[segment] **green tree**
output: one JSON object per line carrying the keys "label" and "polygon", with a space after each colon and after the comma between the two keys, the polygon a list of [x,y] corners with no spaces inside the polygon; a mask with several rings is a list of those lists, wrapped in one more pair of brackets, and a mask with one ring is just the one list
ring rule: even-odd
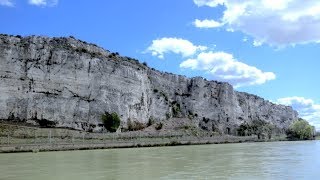
{"label": "green tree", "polygon": [[275,128],[274,125],[271,124],[267,122],[260,120],[253,120],[253,121],[249,123],[245,123],[241,124],[237,130],[239,136],[246,136],[257,135],[258,137],[258,139],[267,139],[265,138],[271,139],[272,134]]}
{"label": "green tree", "polygon": [[120,119],[117,114],[117,113],[114,112],[110,114],[111,113],[105,112],[101,117],[102,123],[103,121],[104,126],[108,131],[112,132],[116,132],[118,128],[120,125]]}
{"label": "green tree", "polygon": [[299,119],[293,122],[290,126],[287,132],[287,135],[289,139],[296,140],[305,140],[312,139],[314,138],[314,134],[315,130],[314,127],[309,124],[306,120],[299,118]]}

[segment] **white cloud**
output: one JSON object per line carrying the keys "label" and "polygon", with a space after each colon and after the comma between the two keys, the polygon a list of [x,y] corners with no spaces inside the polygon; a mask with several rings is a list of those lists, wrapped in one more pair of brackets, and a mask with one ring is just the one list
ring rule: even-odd
{"label": "white cloud", "polygon": [[219,5],[222,5],[223,4],[225,0],[194,0],[194,3],[199,6],[204,6],[215,7]]}
{"label": "white cloud", "polygon": [[228,82],[236,87],[264,84],[266,82],[272,80],[276,78],[275,74],[271,72],[265,72],[255,67],[246,64],[239,61],[232,56],[234,55],[224,52],[213,52],[212,49],[210,50],[205,46],[197,46],[188,40],[176,38],[160,38],[162,39],[153,40],[152,44],[148,47],[146,51],[159,58],[164,58],[164,54],[169,52],[182,55],[184,57],[188,57],[190,58],[180,63],[180,68],[185,69],[195,70],[202,71],[207,74],[213,79]]}
{"label": "white cloud", "polygon": [[223,26],[223,24],[221,24],[221,23],[214,20],[207,20],[209,19],[201,20],[197,19],[194,21],[194,25],[199,28],[214,28]]}
{"label": "white cloud", "polygon": [[199,6],[207,6],[215,8],[220,5],[225,7],[222,17],[216,22],[224,25],[227,30],[240,31],[254,38],[256,42],[265,43],[277,46],[284,46],[297,44],[314,43],[320,41],[320,35],[319,31],[320,27],[320,0],[310,0],[306,1],[296,0],[225,0],[194,0],[194,3]]}
{"label": "white cloud", "polygon": [[247,36],[246,38],[245,36],[242,40],[243,42],[247,42],[248,40]]}
{"label": "white cloud", "polygon": [[293,96],[295,97],[291,97],[281,98],[277,100],[277,103],[286,105],[291,106],[296,110],[299,112],[300,117],[309,121],[311,125],[314,125],[318,131],[319,129],[320,131],[320,104],[316,104],[312,99],[308,99],[303,97],[299,97]]}
{"label": "white cloud", "polygon": [[58,0],[29,0],[29,4],[31,5],[40,6],[50,6],[48,7],[56,6],[58,4]]}
{"label": "white cloud", "polygon": [[202,52],[194,59],[188,59],[182,62],[179,67],[194,70],[201,70],[205,72],[211,76],[215,79],[228,82],[237,87],[262,84],[268,81],[276,78],[275,74],[271,72],[264,72],[256,67],[250,66],[235,59],[232,54],[227,53],[223,52]]}
{"label": "white cloud", "polygon": [[153,56],[157,56],[157,57],[162,59],[164,58],[164,54],[167,53],[171,52],[173,53],[180,54],[184,57],[192,56],[193,55],[197,52],[206,50],[208,48],[205,46],[199,46],[193,45],[190,41],[178,38],[166,38],[167,37],[164,38],[153,40],[152,44],[147,48],[147,52],[151,52]]}
{"label": "white cloud", "polygon": [[253,42],[253,46],[257,47],[262,45],[263,43],[263,42],[255,40]]}
{"label": "white cloud", "polygon": [[0,0],[0,5],[4,6],[13,7],[14,5],[15,4],[11,1],[13,0]]}

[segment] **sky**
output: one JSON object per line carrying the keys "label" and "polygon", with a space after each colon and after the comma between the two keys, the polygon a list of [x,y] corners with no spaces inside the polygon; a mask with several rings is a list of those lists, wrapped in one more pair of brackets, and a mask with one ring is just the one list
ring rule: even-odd
{"label": "sky", "polygon": [[320,0],[303,1],[299,0],[154,0],[107,0],[84,0],[80,1],[70,0],[0,0],[0,14],[1,20],[0,33],[25,36],[32,35],[40,35],[52,37],[71,36],[96,44],[110,51],[117,52],[121,55],[135,58],[158,70],[184,75],[188,77],[201,76],[209,80],[216,80],[228,82],[233,85],[236,90],[255,94],[275,103],[289,105],[299,112],[300,116],[320,130],[320,98],[318,94],[320,90],[319,78],[320,56]]}

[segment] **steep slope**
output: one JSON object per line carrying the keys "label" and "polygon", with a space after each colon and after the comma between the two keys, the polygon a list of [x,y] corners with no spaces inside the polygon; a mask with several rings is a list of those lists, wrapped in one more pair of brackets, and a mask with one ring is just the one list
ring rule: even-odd
{"label": "steep slope", "polygon": [[297,119],[297,112],[290,107],[274,104],[259,97],[250,94],[234,91],[232,86],[227,83],[206,80],[200,77],[188,78],[184,76],[160,72],[146,66],[131,58],[120,56],[116,53],[112,53],[97,46],[72,38],[52,38],[37,36],[19,37],[21,36],[0,35],[0,119],[24,122],[36,125],[43,123],[56,127],[65,127],[89,131],[100,131],[103,127],[101,121],[101,115],[105,112],[115,112],[121,117],[121,127],[126,129],[128,121],[132,123],[137,122],[147,124],[149,120],[159,121],[174,117],[195,119],[196,125],[203,129],[225,133],[236,134],[236,130],[242,123],[248,123],[258,120],[272,124],[280,129],[285,130],[293,120]]}

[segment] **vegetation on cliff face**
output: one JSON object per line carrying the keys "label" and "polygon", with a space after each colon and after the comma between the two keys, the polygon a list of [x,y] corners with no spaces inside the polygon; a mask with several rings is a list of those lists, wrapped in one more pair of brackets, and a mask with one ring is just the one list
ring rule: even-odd
{"label": "vegetation on cliff face", "polygon": [[293,122],[290,126],[286,133],[287,133],[287,135],[288,139],[293,140],[307,140],[314,139],[315,137],[315,128],[309,124],[306,120],[299,118],[299,119]]}
{"label": "vegetation on cliff face", "polygon": [[111,113],[105,112],[106,113],[101,116],[102,123],[103,121],[104,126],[108,131],[112,132],[116,132],[118,128],[120,125],[120,119],[117,114],[117,113],[114,112],[110,114]]}
{"label": "vegetation on cliff face", "polygon": [[257,135],[258,137],[258,139],[267,139],[265,138],[271,139],[271,136],[275,130],[276,129],[274,125],[271,124],[264,121],[259,120],[255,120],[251,123],[243,123],[237,130],[239,136],[246,136]]}

